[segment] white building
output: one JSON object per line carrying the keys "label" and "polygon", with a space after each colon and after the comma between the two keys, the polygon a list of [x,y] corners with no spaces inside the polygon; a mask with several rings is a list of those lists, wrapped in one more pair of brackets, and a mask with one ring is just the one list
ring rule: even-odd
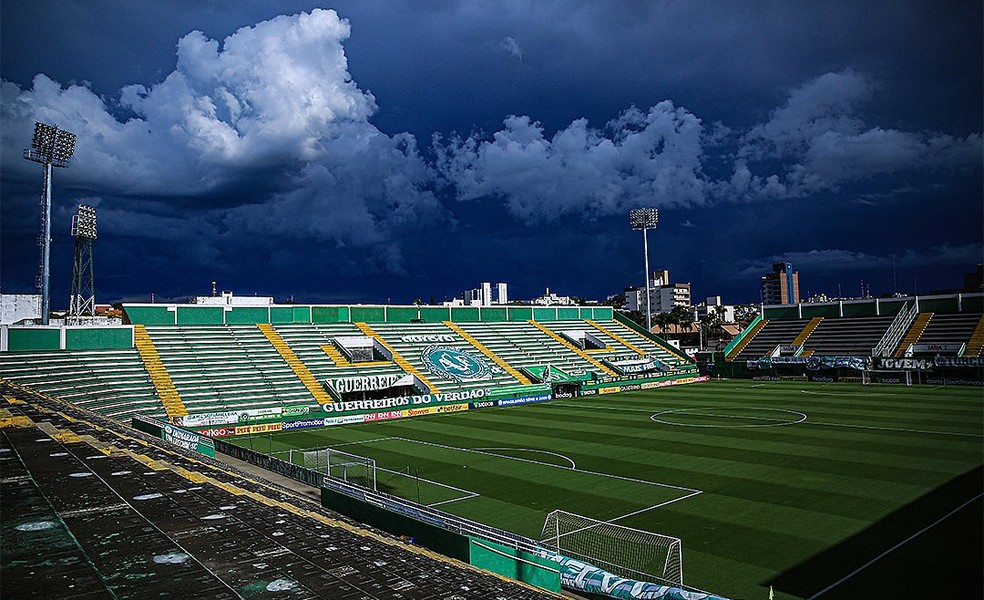
{"label": "white building", "polygon": [[[691,283],[670,283],[669,274],[667,270],[653,272],[650,282],[650,305],[653,313],[670,312],[675,306],[691,307]],[[625,291],[626,303],[626,308],[631,311],[637,311],[645,313],[647,305],[646,298],[646,288],[630,288]]]}
{"label": "white building", "polygon": [[464,290],[460,297],[443,303],[444,306],[481,306],[504,305],[508,303],[508,292],[506,283],[495,283],[495,294],[493,294],[493,285],[489,282],[483,282],[480,288],[469,290]]}
{"label": "white building", "polygon": [[23,321],[28,320],[32,321],[41,319],[41,295],[37,294],[0,294],[0,324],[17,324]]}
{"label": "white building", "polygon": [[720,296],[712,296],[706,298],[705,302],[695,306],[695,320],[699,320],[710,314],[721,314],[723,322],[728,323],[732,323],[736,322],[735,306],[723,304]]}
{"label": "white building", "polygon": [[274,304],[274,298],[271,296],[236,297],[232,291],[222,291],[220,295],[191,297],[190,302],[192,304],[230,306],[269,306]]}
{"label": "white building", "polygon": [[531,300],[531,304],[536,305],[550,306],[555,305],[573,305],[577,303],[570,297],[566,296],[559,296],[556,294],[550,292],[549,288],[546,288],[544,296],[539,297]]}

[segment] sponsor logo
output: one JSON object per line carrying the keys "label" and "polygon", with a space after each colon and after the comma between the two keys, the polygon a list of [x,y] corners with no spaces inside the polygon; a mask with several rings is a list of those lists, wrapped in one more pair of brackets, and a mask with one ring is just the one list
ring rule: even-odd
{"label": "sponsor logo", "polygon": [[551,395],[542,395],[523,397],[503,399],[499,401],[499,406],[508,406],[547,401],[551,399]]}
{"label": "sponsor logo", "polygon": [[581,391],[581,396],[595,395],[598,393],[597,390],[593,389],[585,389]]}
{"label": "sponsor logo", "polygon": [[285,422],[281,425],[283,430],[290,430],[304,428],[323,426],[325,419],[322,418],[318,419],[312,419],[292,421]]}
{"label": "sponsor logo", "polygon": [[428,407],[424,408],[413,408],[405,410],[406,416],[411,417],[427,415],[435,413],[436,407]]}
{"label": "sponsor logo", "polygon": [[608,394],[620,392],[622,387],[616,386],[614,387],[602,388],[598,389],[598,394]]}
{"label": "sponsor logo", "polygon": [[197,433],[186,431],[168,424],[162,430],[162,439],[168,442],[190,450],[197,450],[200,437]]}
{"label": "sponsor logo", "polygon": [[235,428],[232,427],[228,428],[213,428],[196,430],[196,433],[210,437],[221,437],[235,435]]}
{"label": "sponsor logo", "polygon": [[310,410],[310,406],[296,406],[292,407],[284,407],[282,415],[286,417],[293,416],[299,416],[308,414]]}
{"label": "sponsor logo", "polygon": [[938,357],[935,361],[936,365],[940,367],[980,367],[984,366],[984,357]]}
{"label": "sponsor logo", "polygon": [[938,378],[936,379],[928,379],[925,381],[929,384],[938,385],[961,385],[984,386],[984,381],[980,380],[961,379],[943,378]]}
{"label": "sponsor logo", "polygon": [[492,375],[491,370],[483,358],[457,348],[438,345],[430,345],[421,352],[421,359],[425,367],[433,374],[437,376],[458,381],[469,381],[485,379],[490,379]]}
{"label": "sponsor logo", "polygon": [[260,433],[273,432],[282,430],[282,423],[278,422],[276,423],[272,423],[244,426],[239,426],[235,427],[235,434],[238,435]]}
{"label": "sponsor logo", "polygon": [[451,405],[445,405],[436,407],[436,413],[453,413],[458,412],[467,411],[469,408],[468,404],[455,404]]}
{"label": "sponsor logo", "polygon": [[402,418],[404,415],[404,411],[400,410],[395,411],[388,411],[377,413],[372,413],[364,415],[364,420],[367,422]]}
{"label": "sponsor logo", "polygon": [[472,407],[476,409],[488,408],[496,406],[496,401],[481,401],[472,403]]}
{"label": "sponsor logo", "polygon": [[452,343],[456,341],[455,336],[448,334],[437,334],[435,335],[411,335],[401,336],[400,341],[407,343]]}
{"label": "sponsor logo", "polygon": [[561,399],[571,398],[576,397],[574,393],[570,391],[566,391],[564,392],[558,392],[554,393],[554,398]]}

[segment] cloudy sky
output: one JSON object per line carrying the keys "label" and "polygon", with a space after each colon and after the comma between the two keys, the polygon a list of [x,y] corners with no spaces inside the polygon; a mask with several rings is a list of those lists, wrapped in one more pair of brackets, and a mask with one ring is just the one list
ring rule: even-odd
{"label": "cloudy sky", "polygon": [[626,211],[641,206],[660,207],[660,224],[650,238],[651,267],[669,269],[674,280],[692,282],[695,298],[719,294],[729,303],[758,301],[758,279],[776,260],[789,259],[800,272],[802,294],[857,295],[863,279],[875,294],[956,287],[983,257],[982,110],[984,99],[981,2],[963,2],[577,2],[302,2],[158,0],[154,2],[44,0],[0,3],[0,289],[10,293],[31,291],[37,271],[41,167],[22,158],[36,120],[55,124],[80,136],[72,165],[54,172],[52,307],[67,305],[71,271],[70,216],[80,201],[98,207],[99,233],[95,254],[97,301],[165,299],[208,293],[212,279],[223,289],[317,302],[406,302],[450,297],[483,281],[506,281],[514,299],[551,291],[600,299],[643,281],[641,233],[630,231]]}

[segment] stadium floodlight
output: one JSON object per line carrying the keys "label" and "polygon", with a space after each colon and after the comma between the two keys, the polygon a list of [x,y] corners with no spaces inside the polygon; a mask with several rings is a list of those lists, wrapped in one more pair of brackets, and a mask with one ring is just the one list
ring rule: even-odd
{"label": "stadium floodlight", "polygon": [[84,205],[79,205],[77,214],[73,216],[71,230],[72,237],[79,237],[93,240],[97,239],[96,220],[96,208]]}
{"label": "stadium floodlight", "polygon": [[75,247],[73,261],[72,281],[68,315],[70,324],[83,324],[86,319],[92,319],[95,315],[93,243],[97,237],[96,230],[96,212],[94,207],[79,204],[78,212],[72,218],[71,234],[75,239]]}
{"label": "stadium floodlight", "polygon": [[644,260],[646,291],[646,316],[647,330],[651,331],[652,327],[651,316],[652,316],[651,307],[650,275],[649,271],[648,248],[648,230],[655,228],[658,222],[658,209],[654,208],[641,208],[629,210],[629,218],[630,224],[633,230],[642,230],[644,239]]}
{"label": "stadium floodlight", "polygon": [[41,248],[38,283],[42,295],[41,320],[43,325],[49,325],[50,299],[50,250],[51,232],[50,227],[52,198],[51,193],[52,167],[66,168],[74,153],[77,138],[76,134],[60,129],[56,126],[36,122],[32,139],[32,148],[24,150],[24,158],[40,164],[44,167],[43,176],[43,188],[41,200],[41,233],[39,237],[39,244]]}

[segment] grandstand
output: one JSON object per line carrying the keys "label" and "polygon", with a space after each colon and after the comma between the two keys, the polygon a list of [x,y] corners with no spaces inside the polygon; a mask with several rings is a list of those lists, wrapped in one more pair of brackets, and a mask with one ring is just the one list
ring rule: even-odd
{"label": "grandstand", "polygon": [[696,374],[695,363],[663,341],[613,313],[612,308],[321,306],[233,306],[132,304],[125,306],[130,326],[62,332],[57,328],[9,328],[6,352],[0,352],[0,376],[64,398],[118,419],[140,414],[211,429],[214,435],[248,433],[251,427],[280,422],[287,416],[310,421],[313,415],[366,414],[374,410],[351,402],[378,401],[370,406],[405,410],[417,405],[456,405],[455,411],[469,408],[464,402],[494,396],[543,400],[553,382],[564,381],[591,394],[604,385],[660,379],[681,380]]}
{"label": "grandstand", "polygon": [[[834,364],[848,364],[848,358],[858,359],[850,364],[867,368],[908,368],[910,364],[889,360],[913,357],[942,357],[936,367],[971,369],[953,381],[979,380],[981,367],[978,361],[984,342],[984,294],[972,293],[838,302],[834,303],[764,306],[761,313],[723,352],[723,359],[716,362],[717,373],[738,376],[760,374],[762,369],[780,365],[785,369],[784,376],[812,364],[812,369],[833,368]],[[930,370],[933,366],[925,362],[919,363],[921,370]]]}

